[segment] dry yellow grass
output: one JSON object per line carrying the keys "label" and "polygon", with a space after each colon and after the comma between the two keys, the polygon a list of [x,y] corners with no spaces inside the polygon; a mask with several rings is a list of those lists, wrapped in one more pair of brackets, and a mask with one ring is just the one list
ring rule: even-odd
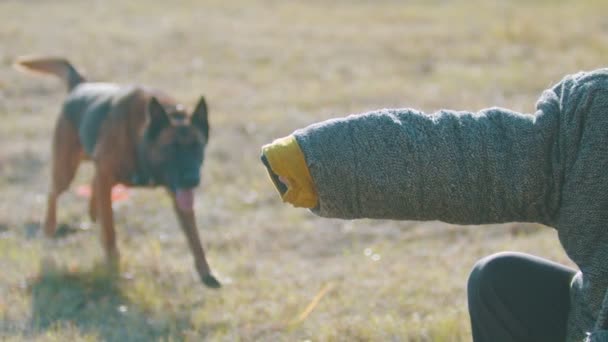
{"label": "dry yellow grass", "polygon": [[[470,341],[465,290],[467,274],[477,258],[503,250],[524,251],[567,263],[553,230],[529,225],[458,227],[438,223],[324,220],[281,204],[258,160],[259,146],[314,121],[382,107],[413,107],[428,111],[445,108],[474,110],[496,105],[530,113],[541,90],[559,80],[564,74],[604,66],[608,52],[608,4],[601,1],[343,1],[148,1],[6,0],[0,2],[0,292],[0,337],[9,340],[83,340],[136,341],[163,340]],[[62,84],[52,79],[24,77],[9,67],[17,56],[35,53],[67,56],[92,79],[147,84],[163,88],[190,105],[203,92],[209,101],[212,134],[197,206],[202,235],[211,263],[226,285],[221,291],[208,291],[197,281],[186,245],[162,191],[136,191],[130,201],[115,208],[122,256],[122,276],[115,280],[103,271],[97,226],[88,223],[85,203],[71,192],[61,198],[59,217],[66,234],[49,247],[42,244],[37,231],[47,184],[50,133],[64,93]],[[328,283],[333,288],[315,303],[313,310],[294,325],[283,324],[297,318]],[[86,183],[92,170],[84,166],[74,184]],[[43,262],[53,256],[57,265]]]}

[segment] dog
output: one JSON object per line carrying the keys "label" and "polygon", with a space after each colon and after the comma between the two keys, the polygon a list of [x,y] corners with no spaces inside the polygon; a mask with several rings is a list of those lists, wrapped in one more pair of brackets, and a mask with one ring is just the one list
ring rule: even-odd
{"label": "dog", "polygon": [[187,238],[201,280],[208,288],[220,288],[221,284],[211,272],[200,240],[193,210],[194,190],[200,183],[200,172],[209,135],[208,108],[203,95],[192,112],[162,91],[142,86],[125,86],[112,83],[88,82],[75,67],[64,58],[54,57],[22,57],[17,59],[14,65],[20,71],[34,73],[56,75],[67,85],[68,94],[63,103],[60,115],[56,122],[52,144],[52,171],[45,218],[43,227],[46,237],[52,237],[56,229],[56,209],[58,197],[69,187],[81,161],[92,160],[95,169],[89,206],[89,216],[93,222],[100,218],[102,246],[110,263],[117,265],[119,254],[116,243],[111,197],[111,189],[116,183],[137,187],[164,187],[170,196],[181,227]]}

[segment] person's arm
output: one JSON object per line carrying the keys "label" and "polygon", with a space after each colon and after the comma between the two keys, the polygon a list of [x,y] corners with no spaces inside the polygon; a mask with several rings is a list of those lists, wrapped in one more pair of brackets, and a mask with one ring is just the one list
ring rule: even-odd
{"label": "person's arm", "polygon": [[[422,220],[438,220],[461,224],[478,224],[517,221],[548,222],[556,209],[558,199],[556,194],[558,175],[554,174],[552,160],[554,156],[558,113],[557,106],[540,104],[536,115],[525,115],[499,108],[492,108],[476,113],[449,111],[445,110],[429,115],[410,109],[381,110],[322,122],[294,132],[289,141],[301,151],[312,180],[314,193],[319,198],[312,210],[321,216],[350,219],[355,218],[376,218]],[[263,147],[263,156],[273,158],[274,143]],[[272,174],[273,166],[270,162],[269,169]],[[277,155],[276,160],[286,160]]]}

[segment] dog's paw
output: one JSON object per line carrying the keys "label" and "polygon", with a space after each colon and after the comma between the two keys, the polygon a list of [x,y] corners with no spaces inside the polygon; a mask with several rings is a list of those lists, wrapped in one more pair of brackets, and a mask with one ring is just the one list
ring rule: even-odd
{"label": "dog's paw", "polygon": [[221,287],[221,283],[211,274],[210,273],[201,277],[201,279],[203,283],[206,287],[216,289]]}

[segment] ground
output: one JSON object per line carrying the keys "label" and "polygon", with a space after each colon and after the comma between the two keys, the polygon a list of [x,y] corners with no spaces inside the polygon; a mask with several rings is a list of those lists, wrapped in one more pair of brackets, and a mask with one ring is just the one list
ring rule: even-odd
{"label": "ground", "polygon": [[[431,223],[366,220],[346,221],[323,219],[281,203],[258,159],[261,145],[318,120],[385,107],[413,107],[429,112],[442,108],[474,111],[494,105],[532,114],[540,92],[569,73],[603,67],[608,55],[608,3],[601,1],[357,1],[158,1],[0,0],[0,311],[0,337],[4,340],[66,341],[71,340],[144,341],[154,340],[271,341],[467,341],[471,340],[466,303],[466,279],[476,259],[501,250],[524,251],[570,265],[552,228],[529,224],[468,227]],[[92,166],[83,164],[71,190],[61,198],[59,208],[60,236],[48,244],[38,231],[48,184],[50,136],[66,88],[57,79],[29,77],[11,69],[12,60],[27,53],[66,56],[92,80],[147,84],[167,91],[191,106],[204,93],[210,106],[211,137],[196,205],[201,234],[211,265],[225,285],[221,290],[207,290],[198,281],[187,246],[162,190],[133,190],[129,199],[115,205],[121,260],[119,276],[107,272],[99,242],[99,227],[88,220],[86,202],[74,189],[89,182]]]}

